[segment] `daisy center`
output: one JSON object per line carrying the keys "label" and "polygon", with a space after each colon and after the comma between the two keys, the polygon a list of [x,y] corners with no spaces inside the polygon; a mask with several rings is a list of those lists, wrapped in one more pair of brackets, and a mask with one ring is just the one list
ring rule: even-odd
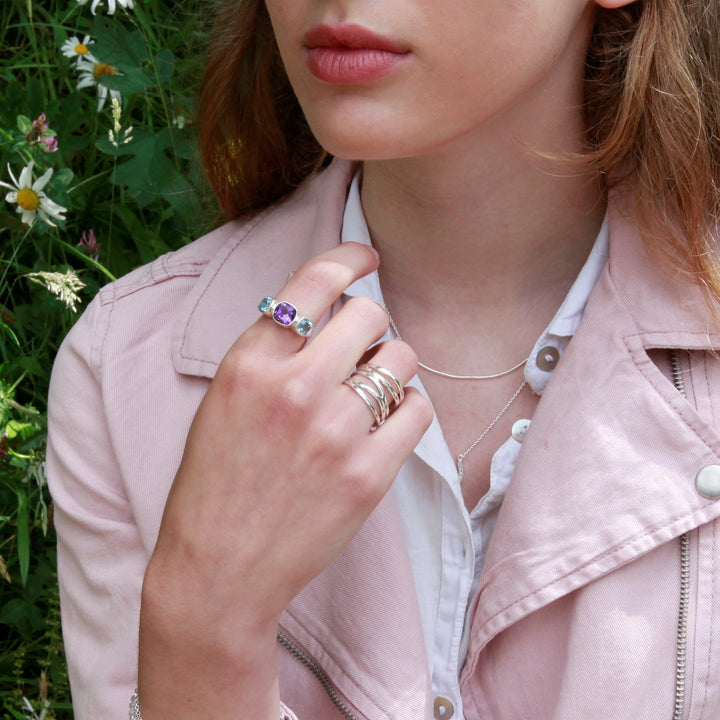
{"label": "daisy center", "polygon": [[20,207],[28,211],[36,211],[40,204],[40,198],[36,192],[29,188],[21,188],[17,194],[17,202]]}
{"label": "daisy center", "polygon": [[114,68],[110,65],[100,62],[94,68],[93,72],[95,79],[99,79],[101,77],[105,75],[114,75],[116,72]]}
{"label": "daisy center", "polygon": [[82,43],[78,43],[74,48],[75,53],[79,55],[85,55],[88,53],[88,49],[86,45]]}

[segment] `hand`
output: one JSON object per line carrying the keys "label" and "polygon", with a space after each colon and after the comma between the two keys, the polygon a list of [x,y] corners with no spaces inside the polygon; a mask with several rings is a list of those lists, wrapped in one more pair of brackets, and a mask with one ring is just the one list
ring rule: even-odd
{"label": "hand", "polygon": [[[303,339],[263,316],[237,340],[224,359],[196,415],[166,507],[157,546],[146,575],[141,626],[141,701],[158,713],[168,711],[161,688],[178,688],[178,675],[188,679],[179,684],[196,712],[201,697],[203,717],[214,717],[207,710],[208,698],[199,675],[215,686],[214,697],[227,691],[228,708],[249,702],[274,704],[275,671],[274,644],[279,615],[294,596],[342,551],[389,488],[398,471],[431,422],[432,410],[424,398],[410,388],[402,404],[376,432],[368,431],[374,418],[360,397],[342,382],[366,352],[388,330],[385,310],[365,298],[350,299],[306,347]],[[316,322],[353,281],[377,268],[377,254],[365,246],[347,242],[306,262],[276,296],[291,303]],[[372,361],[392,371],[404,385],[417,370],[417,357],[404,342],[389,341],[376,349]],[[171,711],[174,718],[182,717],[182,705]],[[158,661],[164,670],[148,670]]]}

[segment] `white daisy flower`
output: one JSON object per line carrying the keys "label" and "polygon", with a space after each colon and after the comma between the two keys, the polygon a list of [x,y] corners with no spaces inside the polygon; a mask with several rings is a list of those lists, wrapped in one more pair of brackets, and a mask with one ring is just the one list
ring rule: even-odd
{"label": "white daisy flower", "polygon": [[78,60],[76,68],[79,72],[79,79],[77,85],[77,90],[87,87],[96,87],[98,95],[98,105],[97,110],[100,111],[104,106],[109,92],[111,98],[117,99],[118,103],[122,103],[122,97],[120,91],[109,89],[97,81],[105,75],[113,75],[120,74],[113,66],[98,61],[94,58],[83,57]]}
{"label": "white daisy flower", "polygon": [[90,36],[86,35],[81,41],[78,36],[71,36],[61,45],[61,51],[64,56],[73,60],[77,63],[84,57],[94,59],[89,50],[89,46],[95,43]]}
{"label": "white daisy flower", "polygon": [[[117,4],[126,9],[133,9],[133,0],[107,0],[107,4],[108,8],[106,12],[110,15],[114,15]],[[96,14],[97,7],[104,4],[104,0],[92,0],[91,9],[92,15]],[[77,0],[79,5],[86,5],[89,0]]]}
{"label": "white daisy flower", "polygon": [[28,165],[22,170],[19,180],[15,177],[8,163],[8,169],[13,185],[0,181],[0,185],[11,190],[5,197],[6,202],[17,203],[17,212],[21,214],[22,222],[29,227],[33,225],[38,214],[48,225],[56,226],[52,219],[65,221],[64,213],[68,210],[49,199],[45,194],[43,190],[53,174],[53,169],[48,169],[34,184],[32,178],[34,162],[30,161]]}

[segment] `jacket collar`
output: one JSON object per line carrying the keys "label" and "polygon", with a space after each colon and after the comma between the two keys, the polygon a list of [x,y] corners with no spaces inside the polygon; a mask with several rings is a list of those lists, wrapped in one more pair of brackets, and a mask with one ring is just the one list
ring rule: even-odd
{"label": "jacket collar", "polygon": [[610,258],[590,298],[581,324],[561,360],[537,408],[497,523],[485,563],[473,621],[473,640],[465,671],[469,676],[484,645],[501,630],[541,607],[695,527],[720,516],[720,502],[705,499],[696,492],[695,478],[701,467],[720,463],[720,436],[646,354],[649,349],[720,349],[720,342],[702,294],[686,283],[675,282],[650,262],[621,196],[611,201]]}
{"label": "jacket collar", "polygon": [[308,258],[338,244],[347,190],[355,168],[351,162],[334,161],[327,169],[301,185],[297,191],[279,204],[239,226],[216,255],[209,262],[181,306],[174,331],[172,352],[175,369],[182,374],[213,378],[220,362],[239,335],[259,318],[257,306],[262,297],[277,292],[284,284],[290,271],[295,270]]}
{"label": "jacket collar", "polygon": [[[356,168],[352,162],[334,160],[328,168],[307,181],[292,195],[278,205],[239,226],[207,265],[180,309],[174,335],[173,360],[179,373],[212,378],[218,365],[236,338],[258,318],[257,304],[262,297],[277,291],[285,282],[288,274],[308,258],[339,243],[348,186]],[[617,194],[611,202],[611,257],[608,270],[620,304],[625,306],[650,346],[666,346],[671,330],[673,347],[690,349],[718,345],[718,336],[710,330],[712,325],[707,313],[697,311],[705,306],[699,292],[686,284],[675,283],[650,263],[630,219],[629,201]]]}

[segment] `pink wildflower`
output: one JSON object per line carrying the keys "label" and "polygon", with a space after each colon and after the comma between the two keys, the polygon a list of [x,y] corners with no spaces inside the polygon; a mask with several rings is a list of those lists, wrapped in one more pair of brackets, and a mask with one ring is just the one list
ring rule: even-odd
{"label": "pink wildflower", "polygon": [[100,251],[102,244],[97,241],[94,231],[94,229],[89,229],[91,230],[81,232],[80,240],[76,247],[82,247],[90,258],[96,261],[99,259]]}
{"label": "pink wildflower", "polygon": [[45,148],[47,152],[56,152],[58,149],[58,142],[56,136],[50,136],[41,138],[41,142]]}
{"label": "pink wildflower", "polygon": [[26,135],[26,139],[30,144],[41,143],[44,149],[49,152],[56,152],[58,148],[57,138],[53,135],[48,135],[49,125],[47,122],[45,113],[41,113],[32,123],[32,130]]}

